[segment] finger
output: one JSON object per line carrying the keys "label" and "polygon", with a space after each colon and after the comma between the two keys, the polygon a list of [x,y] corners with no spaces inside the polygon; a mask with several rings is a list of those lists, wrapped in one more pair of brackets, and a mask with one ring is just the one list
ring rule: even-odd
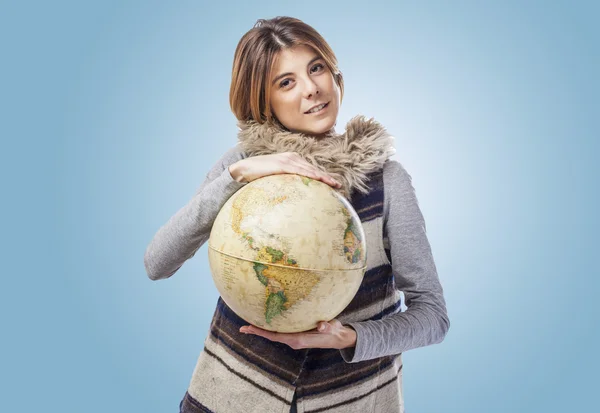
{"label": "finger", "polygon": [[332,328],[339,328],[343,327],[342,323],[337,319],[333,319],[328,322]]}
{"label": "finger", "polygon": [[337,188],[341,187],[341,183],[340,183],[330,175],[327,173],[319,170],[311,166],[311,168],[319,177],[320,180],[329,185]]}
{"label": "finger", "polygon": [[245,326],[242,326],[239,331],[243,333],[248,333],[260,335],[269,335],[270,331],[259,328],[253,325],[249,325]]}
{"label": "finger", "polygon": [[298,333],[276,333],[261,329],[254,326],[249,326],[245,328],[242,327],[247,334],[252,334],[260,336],[271,341],[279,342],[288,346],[296,350],[310,348],[339,348],[339,339],[331,330],[331,326],[329,327],[329,331],[325,333],[318,332],[318,328],[315,329],[308,332]]}
{"label": "finger", "polygon": [[299,174],[321,181],[331,186],[336,188],[340,188],[341,184],[334,179],[329,175],[313,167],[309,164],[308,166],[300,165],[295,166]]}
{"label": "finger", "polygon": [[[286,166],[291,166],[302,169],[307,171],[308,173],[303,175],[320,180],[334,187],[341,188],[341,183],[337,182],[333,177],[317,168],[297,153],[295,152],[289,152],[285,153],[287,162],[283,162],[282,169],[285,169]],[[296,171],[291,173],[297,173]]]}
{"label": "finger", "polygon": [[320,333],[328,334],[329,333],[333,333],[334,329],[334,326],[326,321],[322,321],[317,324],[317,331]]}
{"label": "finger", "polygon": [[257,335],[267,339],[271,341],[275,341],[284,343],[288,344],[284,341],[289,340],[289,334],[272,332],[270,331],[261,329],[255,326],[247,326],[240,328],[240,332]]}
{"label": "finger", "polygon": [[318,332],[314,333],[306,333],[296,337],[289,343],[285,343],[296,349],[307,348],[335,348],[339,347],[338,337],[329,333],[325,333]]}
{"label": "finger", "polygon": [[289,168],[289,173],[292,173],[307,177],[312,179],[317,180],[323,181],[323,176],[313,169],[309,168],[299,165],[290,165]]}
{"label": "finger", "polygon": [[332,177],[330,175],[321,173],[321,180],[325,183],[335,188],[337,188],[341,187],[341,184],[336,180]]}
{"label": "finger", "polygon": [[280,333],[272,332],[253,326],[243,326],[239,331],[260,336],[271,341],[279,342],[287,345],[296,350],[308,348],[329,348],[335,345],[335,338],[330,335],[322,335],[316,332],[292,333]]}

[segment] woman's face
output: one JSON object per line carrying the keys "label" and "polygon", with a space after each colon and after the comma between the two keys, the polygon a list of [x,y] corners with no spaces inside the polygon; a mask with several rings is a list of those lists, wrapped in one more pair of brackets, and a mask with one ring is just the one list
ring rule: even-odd
{"label": "woman's face", "polygon": [[337,119],[340,103],[340,90],[325,62],[314,50],[306,46],[298,46],[280,51],[273,68],[271,80],[272,84],[270,95],[272,113],[289,131],[300,132],[316,136],[322,135],[332,131]]}

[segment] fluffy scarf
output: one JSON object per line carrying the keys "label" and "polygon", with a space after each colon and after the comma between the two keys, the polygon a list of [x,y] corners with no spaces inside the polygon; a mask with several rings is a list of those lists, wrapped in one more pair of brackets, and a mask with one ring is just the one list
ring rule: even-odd
{"label": "fluffy scarf", "polygon": [[337,192],[349,199],[355,190],[366,194],[369,190],[368,183],[369,179],[368,175],[381,169],[385,161],[395,153],[393,142],[394,138],[388,134],[384,127],[373,119],[368,119],[363,116],[359,115],[348,121],[344,134],[332,134],[322,138],[317,138],[306,134],[291,132],[282,128],[275,123],[238,122],[239,131],[238,138],[243,151],[249,156],[254,156],[288,152],[296,152],[304,159],[322,171],[326,172],[343,185]]}

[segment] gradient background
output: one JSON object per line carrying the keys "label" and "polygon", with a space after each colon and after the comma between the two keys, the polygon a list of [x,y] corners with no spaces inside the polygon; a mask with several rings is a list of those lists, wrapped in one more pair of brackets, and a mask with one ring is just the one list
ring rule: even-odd
{"label": "gradient background", "polygon": [[260,18],[289,15],[301,18],[321,32],[337,53],[347,86],[337,131],[356,113],[375,117],[396,137],[397,157],[412,175],[448,305],[451,327],[444,343],[404,353],[404,387],[407,412],[589,412],[598,409],[599,332],[600,314],[595,303],[599,287],[598,196],[600,32],[598,3],[570,2],[377,2],[237,2],[63,1],[3,3],[0,14],[2,139],[3,235],[1,411],[94,412],[177,412],[208,330],[218,295],[210,277],[205,246],[170,279],[152,283],[143,266],[144,250],[160,226],[190,199],[212,165],[236,140],[236,124],[227,104],[232,57],[238,40]]}

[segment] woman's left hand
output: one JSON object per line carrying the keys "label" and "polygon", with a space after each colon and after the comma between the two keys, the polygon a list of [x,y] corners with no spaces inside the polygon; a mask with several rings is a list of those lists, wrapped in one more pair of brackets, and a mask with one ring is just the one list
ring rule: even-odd
{"label": "woman's left hand", "polygon": [[354,329],[344,326],[338,320],[334,319],[328,322],[324,321],[319,322],[316,329],[298,333],[280,333],[264,330],[252,325],[244,326],[239,329],[241,333],[258,335],[272,341],[283,343],[296,350],[310,348],[323,348],[342,349],[356,346],[356,333]]}

